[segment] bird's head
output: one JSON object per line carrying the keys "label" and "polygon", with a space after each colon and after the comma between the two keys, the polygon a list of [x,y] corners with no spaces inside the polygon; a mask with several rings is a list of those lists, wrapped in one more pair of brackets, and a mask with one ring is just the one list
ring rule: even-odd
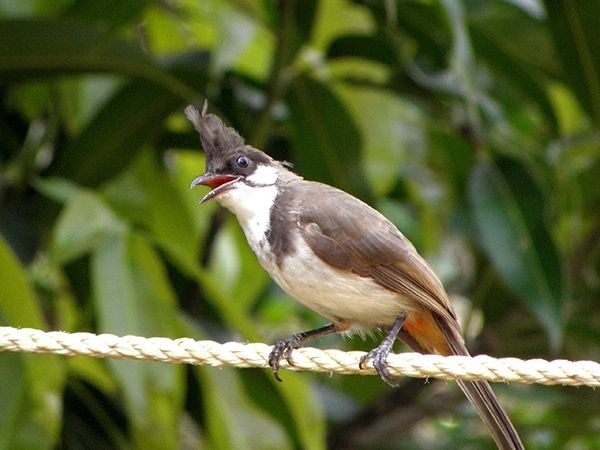
{"label": "bird's head", "polygon": [[289,172],[282,164],[261,151],[246,144],[241,136],[232,128],[226,126],[218,116],[207,113],[207,104],[206,101],[201,113],[191,105],[185,109],[185,114],[199,133],[202,144],[206,157],[206,172],[192,181],[191,188],[200,185],[209,186],[212,190],[200,201],[202,203],[214,198],[219,199],[226,193],[241,187],[248,188],[270,186],[274,185],[281,173]]}

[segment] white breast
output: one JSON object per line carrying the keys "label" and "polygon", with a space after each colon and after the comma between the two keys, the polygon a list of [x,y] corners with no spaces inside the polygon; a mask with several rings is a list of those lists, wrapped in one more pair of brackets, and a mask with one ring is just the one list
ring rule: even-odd
{"label": "white breast", "polygon": [[307,307],[334,321],[341,319],[347,320],[358,325],[370,327],[377,326],[391,326],[400,314],[405,314],[413,310],[411,303],[398,294],[384,288],[368,277],[361,277],[353,273],[335,268],[321,260],[298,234],[295,243],[296,253],[284,260],[281,269],[268,270],[271,276],[288,294]]}

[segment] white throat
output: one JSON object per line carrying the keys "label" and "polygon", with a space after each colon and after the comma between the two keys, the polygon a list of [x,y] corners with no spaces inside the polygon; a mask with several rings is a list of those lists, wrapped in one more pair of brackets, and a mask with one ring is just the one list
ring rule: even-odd
{"label": "white throat", "polygon": [[233,188],[215,197],[221,204],[235,214],[243,230],[250,245],[256,254],[266,241],[266,234],[270,227],[270,214],[278,191],[276,183],[279,171],[275,166],[259,165],[253,174],[246,178],[250,185],[243,182],[237,182]]}

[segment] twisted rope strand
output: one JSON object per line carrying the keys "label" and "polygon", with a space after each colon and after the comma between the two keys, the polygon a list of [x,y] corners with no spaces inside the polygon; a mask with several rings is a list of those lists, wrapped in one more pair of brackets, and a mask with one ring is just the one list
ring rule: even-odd
{"label": "twisted rope strand", "polygon": [[[211,341],[198,341],[188,338],[174,340],[162,337],[117,336],[110,334],[51,332],[25,328],[0,327],[0,351],[45,353],[69,356],[80,355],[103,358],[149,360],[173,363],[183,363],[199,365],[266,368],[271,346],[259,343],[247,344],[232,342],[221,344]],[[498,359],[483,355],[473,357],[426,355],[413,353],[390,354],[388,359],[389,369],[393,375],[420,378],[437,378],[445,380],[486,380],[492,382],[600,387],[600,364],[592,361],[574,361],[560,360],[548,361],[540,359],[524,360],[513,358]],[[376,373],[370,363],[363,371],[357,366],[364,352],[345,352],[338,350],[321,350],[307,347],[293,351],[293,367],[283,360],[280,367],[298,371],[311,371],[350,374],[370,375]]]}

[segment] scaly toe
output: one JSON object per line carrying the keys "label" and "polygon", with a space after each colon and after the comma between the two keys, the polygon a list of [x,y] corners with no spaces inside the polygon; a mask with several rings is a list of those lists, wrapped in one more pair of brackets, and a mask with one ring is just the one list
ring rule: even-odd
{"label": "scaly toe", "polygon": [[373,349],[359,359],[359,369],[364,370],[366,365],[370,360],[374,360],[374,359],[376,355],[376,349]]}
{"label": "scaly toe", "polygon": [[397,387],[399,383],[399,379],[391,375],[387,367],[387,357],[389,353],[383,351],[379,348],[375,348],[369,352],[360,359],[359,366],[360,369],[364,369],[365,365],[369,360],[373,360],[373,366],[384,383],[391,387]]}
{"label": "scaly toe", "polygon": [[302,343],[295,335],[286,339],[280,340],[274,345],[273,349],[269,355],[268,362],[273,372],[275,377],[278,381],[282,381],[279,375],[279,369],[281,361],[284,357],[291,366],[293,364],[291,357],[293,350],[301,347]]}

